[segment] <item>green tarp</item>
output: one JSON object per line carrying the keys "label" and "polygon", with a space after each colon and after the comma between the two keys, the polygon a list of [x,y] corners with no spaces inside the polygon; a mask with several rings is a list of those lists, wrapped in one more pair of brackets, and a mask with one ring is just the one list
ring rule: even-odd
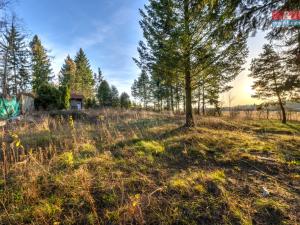
{"label": "green tarp", "polygon": [[20,106],[18,102],[15,97],[11,99],[5,99],[1,97],[0,98],[0,119],[12,119],[20,115]]}

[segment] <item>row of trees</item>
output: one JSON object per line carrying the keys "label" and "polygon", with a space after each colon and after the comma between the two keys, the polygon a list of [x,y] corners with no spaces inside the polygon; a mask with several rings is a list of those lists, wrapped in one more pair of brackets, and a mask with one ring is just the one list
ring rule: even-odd
{"label": "row of trees", "polygon": [[[94,97],[94,86],[97,81],[98,80],[94,80],[93,73],[92,69],[91,69],[89,61],[84,52],[81,48],[78,53],[76,55],[74,60],[69,56],[65,59],[65,63],[62,67],[61,71],[59,75],[59,84],[62,86],[67,86],[72,92],[81,93],[86,99],[90,99]],[[99,72],[101,73],[100,69]]]}
{"label": "row of trees", "polygon": [[[231,87],[230,83],[241,71],[248,52],[246,42],[249,35],[259,29],[268,29],[272,23],[269,16],[273,10],[284,9],[299,9],[299,2],[295,0],[273,1],[214,1],[174,0],[149,0],[148,4],[140,12],[142,18],[140,24],[146,41],[141,41],[138,48],[139,58],[133,59],[141,70],[141,75],[134,82],[132,88],[132,95],[137,99],[142,102],[144,107],[151,105],[160,110],[164,108],[174,110],[184,108],[186,115],[186,127],[194,126],[193,113],[193,104],[197,104],[198,112],[205,113],[205,106],[210,105],[215,106],[217,113],[220,108],[219,98],[221,93],[228,91]],[[279,38],[285,35],[292,36],[298,33],[297,29],[279,29],[273,29],[269,35],[270,39]],[[294,48],[299,57],[300,39],[296,39],[296,48]],[[299,77],[294,80],[289,82],[295,82]]]}
{"label": "row of trees", "polygon": [[[129,107],[131,103],[128,94],[124,93],[119,97],[118,89],[114,86],[110,88],[107,82],[103,80],[102,72],[99,68],[97,73],[93,73],[88,59],[82,48],[79,50],[74,59],[69,56],[67,56],[59,74],[58,84],[54,83],[54,76],[51,67],[51,58],[48,51],[43,45],[40,39],[36,34],[29,43],[27,36],[20,25],[14,15],[10,20],[0,20],[1,37],[0,42],[0,81],[3,97],[15,96],[22,92],[32,91],[37,94],[36,107],[65,109],[69,108],[69,101],[71,93],[82,94],[85,98],[87,106],[97,106],[97,98],[100,106],[121,106],[125,108]],[[0,0],[0,10],[4,11],[4,6],[9,2]]]}
{"label": "row of trees", "polygon": [[106,80],[103,80],[100,84],[98,89],[97,96],[99,102],[102,106],[109,107],[119,107],[128,109],[131,105],[131,103],[130,98],[128,94],[124,92],[119,97],[119,93],[117,88],[113,85],[112,84],[111,88]]}
{"label": "row of trees", "polygon": [[60,87],[64,87],[64,89],[71,90],[72,92],[79,93],[83,94],[87,102],[87,106],[91,107],[96,106],[96,98],[97,98],[99,105],[105,107],[116,107],[129,108],[131,105],[130,98],[128,94],[124,92],[119,97],[119,92],[115,85],[110,86],[103,76],[100,68],[98,68],[98,73],[93,73],[90,67],[89,61],[84,52],[81,48],[73,60],[70,56],[66,58],[59,75],[59,81]]}

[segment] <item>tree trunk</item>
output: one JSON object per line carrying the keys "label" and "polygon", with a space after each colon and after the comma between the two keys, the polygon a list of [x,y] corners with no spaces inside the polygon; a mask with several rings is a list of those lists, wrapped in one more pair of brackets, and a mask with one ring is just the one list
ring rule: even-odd
{"label": "tree trunk", "polygon": [[[278,100],[282,113],[282,123],[285,124],[287,123],[285,122],[287,122],[285,109],[280,95],[280,91],[279,93],[277,82],[275,74],[273,80],[274,78],[274,80],[276,91],[276,95],[277,93]],[[274,74],[274,71],[273,72]]]}
{"label": "tree trunk", "polygon": [[178,86],[178,82],[176,82],[176,110],[178,113],[179,109],[179,93]]}
{"label": "tree trunk", "polygon": [[205,94],[204,83],[203,81],[202,88],[202,113],[204,117],[205,115]]}
{"label": "tree trunk", "polygon": [[4,61],[4,68],[2,82],[2,93],[4,98],[6,98],[8,94],[7,79],[7,67],[8,61],[7,63],[8,59],[8,51],[6,51]]}
{"label": "tree trunk", "polygon": [[282,123],[285,124],[287,123],[286,114],[286,112],[280,96],[278,93],[278,98],[280,107],[282,112]]}
{"label": "tree trunk", "polygon": [[200,115],[201,107],[201,87],[199,83],[198,86],[199,84],[198,89],[198,107],[197,111],[198,115]]}
{"label": "tree trunk", "polygon": [[183,111],[185,114],[186,110],[186,98],[187,97],[183,96]]}
{"label": "tree trunk", "polygon": [[191,77],[191,61],[190,56],[191,58],[190,45],[191,37],[190,33],[189,20],[189,0],[184,0],[184,15],[185,33],[188,38],[184,41],[186,42],[184,48],[184,56],[185,82],[186,102],[186,113],[186,122],[185,126],[188,127],[194,127],[195,125],[193,116],[192,105],[192,98]]}
{"label": "tree trunk", "polygon": [[192,108],[192,98],[191,81],[191,77],[190,70],[188,65],[186,65],[185,72],[185,78],[186,100],[186,124],[184,124],[188,127],[192,127],[195,125],[194,122]]}
{"label": "tree trunk", "polygon": [[173,87],[171,84],[170,90],[171,104],[171,109],[173,113],[174,111],[174,104],[173,91]]}

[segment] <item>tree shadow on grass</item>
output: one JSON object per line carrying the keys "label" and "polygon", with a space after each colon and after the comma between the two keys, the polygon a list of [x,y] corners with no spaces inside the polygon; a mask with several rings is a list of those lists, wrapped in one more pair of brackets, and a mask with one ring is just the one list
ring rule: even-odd
{"label": "tree shadow on grass", "polygon": [[289,123],[285,124],[290,128],[293,129],[299,133],[300,133],[300,128],[299,127]]}
{"label": "tree shadow on grass", "polygon": [[156,140],[162,140],[167,139],[173,136],[179,135],[179,134],[187,132],[191,130],[192,129],[185,126],[180,126],[180,127],[170,130],[158,135],[157,136]]}

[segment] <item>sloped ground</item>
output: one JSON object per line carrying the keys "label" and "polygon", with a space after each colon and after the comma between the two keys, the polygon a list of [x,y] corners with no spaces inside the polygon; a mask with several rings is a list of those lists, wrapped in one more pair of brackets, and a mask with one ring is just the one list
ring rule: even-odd
{"label": "sloped ground", "polygon": [[[300,123],[291,123],[284,125],[277,121],[237,120],[231,121],[225,118],[197,118],[197,126],[192,129],[181,128],[184,118],[167,114],[161,115],[156,113],[127,111],[93,111],[83,118],[78,116],[75,121],[65,115],[61,118],[58,114],[53,118],[46,117],[38,119],[35,123],[23,123],[13,126],[2,138],[2,167],[3,175],[0,184],[0,224],[194,224],[300,224]],[[3,150],[6,156],[3,161]]]}

